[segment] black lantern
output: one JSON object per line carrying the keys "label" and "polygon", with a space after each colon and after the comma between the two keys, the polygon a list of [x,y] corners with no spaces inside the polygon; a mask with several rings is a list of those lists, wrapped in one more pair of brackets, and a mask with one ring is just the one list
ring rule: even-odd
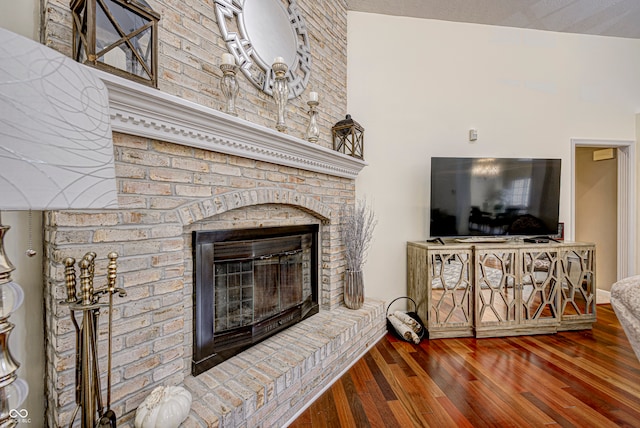
{"label": "black lantern", "polygon": [[333,145],[334,150],[347,154],[360,159],[364,159],[364,128],[358,123],[351,118],[351,115],[347,114],[345,120],[341,120],[332,127]]}
{"label": "black lantern", "polygon": [[73,58],[77,61],[157,88],[157,23],[160,17],[144,0],[71,0],[71,8],[73,19]]}

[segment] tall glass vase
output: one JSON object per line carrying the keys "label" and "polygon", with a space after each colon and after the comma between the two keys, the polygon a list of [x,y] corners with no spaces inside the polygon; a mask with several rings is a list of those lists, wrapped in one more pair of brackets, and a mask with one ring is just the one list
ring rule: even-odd
{"label": "tall glass vase", "polygon": [[346,306],[351,309],[360,309],[364,302],[364,288],[363,273],[361,270],[357,271],[347,270],[345,274],[344,301]]}

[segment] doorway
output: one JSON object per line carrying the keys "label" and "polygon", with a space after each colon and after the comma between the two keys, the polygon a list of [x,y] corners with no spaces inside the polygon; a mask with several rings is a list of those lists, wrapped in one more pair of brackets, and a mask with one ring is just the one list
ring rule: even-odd
{"label": "doorway", "polygon": [[608,291],[614,282],[634,273],[635,202],[635,149],[633,141],[579,140],[572,140],[572,207],[571,238],[576,241],[594,242],[596,246],[596,282],[598,289]]}

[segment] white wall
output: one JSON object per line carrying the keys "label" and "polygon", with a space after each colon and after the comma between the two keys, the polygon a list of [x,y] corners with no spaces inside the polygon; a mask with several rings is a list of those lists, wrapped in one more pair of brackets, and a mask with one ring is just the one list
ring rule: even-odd
{"label": "white wall", "polygon": [[[571,163],[570,138],[588,138],[614,140],[636,140],[636,115],[640,109],[640,40],[578,35],[350,12],[348,18],[348,111],[365,129],[365,160],[370,163],[357,178],[357,192],[372,201],[379,221],[365,271],[366,296],[388,300],[406,294],[406,241],[428,238],[430,156],[558,157],[563,159],[560,217],[569,231]],[[479,135],[477,142],[468,142],[468,130],[477,127]]]}
{"label": "white wall", "polygon": [[39,40],[39,13],[40,9],[38,0],[22,0],[18,1],[12,0],[0,0],[0,27],[7,29],[23,36],[28,37],[34,40]]}

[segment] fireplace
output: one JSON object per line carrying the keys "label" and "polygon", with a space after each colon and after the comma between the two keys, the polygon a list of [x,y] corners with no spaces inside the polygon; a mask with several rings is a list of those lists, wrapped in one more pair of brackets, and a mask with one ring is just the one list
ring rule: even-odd
{"label": "fireplace", "polygon": [[[131,426],[135,407],[158,385],[184,385],[193,395],[191,426],[283,426],[310,399],[331,382],[385,332],[383,303],[368,301],[356,312],[343,307],[344,261],[340,229],[340,207],[355,204],[355,179],[366,162],[307,141],[209,109],[150,88],[132,87],[115,76],[103,74],[109,92],[120,209],[116,211],[51,211],[44,216],[47,291],[45,295],[48,352],[47,371],[48,422],[48,426],[67,426],[75,408],[73,331],[65,305],[64,258],[81,256],[86,250],[95,251],[99,258],[118,251],[118,281],[128,292],[127,299],[119,299],[114,323],[113,386],[112,407],[125,426]],[[194,266],[194,250],[213,252],[215,246],[193,247],[193,231],[266,228],[316,224],[309,271],[311,296],[292,308],[291,317],[308,317],[292,326],[286,313],[261,319],[257,324],[215,332],[212,285],[208,304],[202,303],[203,294],[194,281],[204,273]],[[250,347],[194,377],[193,362],[203,360],[212,365],[233,346]],[[279,332],[257,344],[264,332]],[[97,285],[104,282],[105,271],[97,272]],[[200,302],[209,319],[193,308]],[[215,274],[211,257],[210,284],[214,284]],[[206,347],[216,356],[205,357]],[[245,236],[234,241],[254,240]],[[204,333],[197,337],[196,327]],[[226,348],[214,348],[217,342]]]}
{"label": "fireplace", "polygon": [[318,312],[318,249],[317,243],[318,225],[215,231],[193,231],[194,272],[194,314],[192,375],[197,375],[276,333]]}

